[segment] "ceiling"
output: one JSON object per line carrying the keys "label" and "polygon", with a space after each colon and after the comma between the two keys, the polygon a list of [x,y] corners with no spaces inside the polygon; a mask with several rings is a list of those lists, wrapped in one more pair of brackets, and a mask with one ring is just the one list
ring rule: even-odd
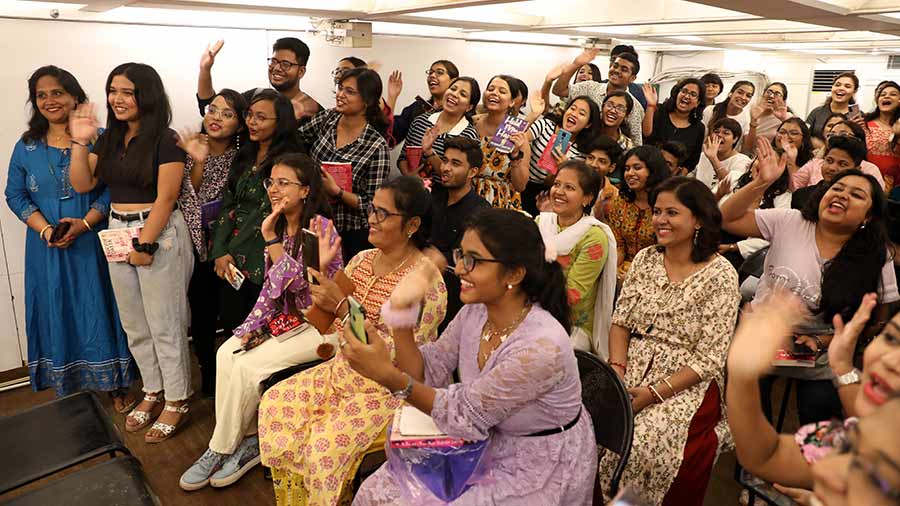
{"label": "ceiling", "polygon": [[372,21],[375,34],[393,34],[575,46],[585,37],[610,38],[637,46],[640,50],[685,51],[729,49],[771,50],[826,54],[900,53],[900,0],[763,0],[747,1],[711,0],[640,0],[632,3],[615,0],[57,0],[50,2],[0,0],[0,16],[46,19],[53,8],[59,12],[59,19],[182,25],[213,26],[305,30],[313,27],[310,21],[318,18]]}

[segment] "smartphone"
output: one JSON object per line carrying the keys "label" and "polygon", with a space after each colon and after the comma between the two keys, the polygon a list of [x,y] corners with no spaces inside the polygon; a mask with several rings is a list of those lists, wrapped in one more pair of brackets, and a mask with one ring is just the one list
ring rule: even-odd
{"label": "smartphone", "polygon": [[313,276],[307,272],[310,267],[311,269],[320,270],[319,241],[318,235],[306,228],[302,228],[302,248],[303,274],[310,284],[318,284]]}
{"label": "smartphone", "polygon": [[364,325],[365,321],[365,309],[356,299],[349,295],[347,298],[349,309],[349,324],[353,333],[360,342],[367,344],[368,342]]}
{"label": "smartphone", "polygon": [[860,115],[860,111],[859,104],[857,103],[856,103],[849,104],[848,118],[853,118],[859,115]]}
{"label": "smartphone", "polygon": [[561,129],[557,132],[557,136],[553,148],[554,150],[558,149],[560,153],[565,154],[568,148],[571,141],[572,135],[568,130]]}
{"label": "smartphone", "polygon": [[232,279],[227,281],[235,290],[239,290],[245,280],[244,274],[233,264],[229,264],[229,268],[232,275]]}
{"label": "smartphone", "polygon": [[66,235],[71,227],[71,222],[61,222],[53,227],[49,242],[54,243],[61,241]]}

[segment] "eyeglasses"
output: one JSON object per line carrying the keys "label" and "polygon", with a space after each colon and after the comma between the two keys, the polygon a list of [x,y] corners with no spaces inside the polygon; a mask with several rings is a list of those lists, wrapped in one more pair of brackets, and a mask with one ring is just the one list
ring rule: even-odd
{"label": "eyeglasses", "polygon": [[471,253],[463,253],[462,248],[455,248],[452,252],[455,265],[459,268],[461,268],[463,274],[472,272],[478,263],[484,262],[495,263],[504,263],[503,261],[496,259],[487,259],[473,256]]}
{"label": "eyeglasses", "polygon": [[773,90],[769,89],[771,90],[766,90],[764,93],[765,96],[772,98],[779,98],[784,96],[781,92]]}
{"label": "eyeglasses", "polygon": [[406,216],[402,213],[394,213],[387,210],[383,208],[374,206],[373,204],[369,203],[366,207],[366,213],[369,218],[374,217],[374,223],[379,224],[383,222],[392,216]]}
{"label": "eyeglasses", "polygon": [[277,117],[269,117],[261,113],[253,113],[249,111],[245,115],[245,120],[248,122],[261,123],[265,122],[269,120],[275,120]]}
{"label": "eyeglasses", "polygon": [[336,89],[336,93],[342,93],[347,96],[351,96],[350,97],[358,95],[359,93],[358,91],[351,87],[346,87],[342,85],[339,84]]}
{"label": "eyeglasses", "polygon": [[442,69],[438,68],[440,69],[430,69],[426,70],[425,74],[426,76],[430,76],[433,74],[437,76],[438,77],[442,77],[447,74],[446,70]]}
{"label": "eyeglasses", "polygon": [[777,133],[780,135],[785,135],[791,137],[802,137],[803,133],[799,130],[789,130],[791,131],[783,130],[779,130]]}
{"label": "eyeglasses", "polygon": [[347,69],[341,68],[336,68],[332,70],[331,75],[332,77],[336,79],[342,75]]}
{"label": "eyeglasses", "polygon": [[289,71],[292,67],[297,66],[302,66],[298,63],[296,63],[285,60],[280,60],[276,58],[272,57],[267,59],[270,68],[276,66],[280,67],[281,70],[285,71]]}
{"label": "eyeglasses", "polygon": [[[846,430],[846,436],[836,442],[835,446],[839,454],[851,453],[850,468],[856,468],[862,471],[871,484],[875,486],[884,497],[895,501],[900,500],[900,489],[892,486],[889,480],[884,477],[883,471],[879,471],[877,463],[862,459],[857,445],[857,441],[859,437],[858,426],[854,425]],[[839,424],[841,422],[835,422],[831,425]]]}
{"label": "eyeglasses", "polygon": [[234,110],[228,109],[220,109],[211,104],[210,104],[205,107],[205,115],[209,115],[215,118],[223,119],[227,120],[231,120],[236,119],[237,115]]}
{"label": "eyeglasses", "polygon": [[608,102],[603,105],[604,108],[615,111],[621,114],[627,114],[627,106],[620,104],[615,104],[611,102]]}
{"label": "eyeglasses", "polygon": [[291,185],[295,185],[302,188],[304,184],[296,181],[292,181],[282,178],[276,179],[270,178],[263,179],[263,186],[267,191],[274,186],[276,186],[280,189],[284,189]]}
{"label": "eyeglasses", "polygon": [[690,98],[699,98],[699,93],[692,91],[687,90],[683,88],[683,89],[679,91],[679,94],[682,94]]}

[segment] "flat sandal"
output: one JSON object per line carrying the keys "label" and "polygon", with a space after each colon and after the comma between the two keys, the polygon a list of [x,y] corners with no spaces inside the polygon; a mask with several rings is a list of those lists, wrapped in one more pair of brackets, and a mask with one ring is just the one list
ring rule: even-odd
{"label": "flat sandal", "polygon": [[[182,415],[177,422],[173,425],[157,421],[153,423],[150,429],[145,435],[145,443],[153,444],[162,442],[172,437],[178,429],[184,426],[188,420],[189,406],[187,402],[179,406],[174,406],[167,404],[162,408],[166,411],[179,413]],[[160,437],[152,437],[150,434],[155,430],[163,435]]]}

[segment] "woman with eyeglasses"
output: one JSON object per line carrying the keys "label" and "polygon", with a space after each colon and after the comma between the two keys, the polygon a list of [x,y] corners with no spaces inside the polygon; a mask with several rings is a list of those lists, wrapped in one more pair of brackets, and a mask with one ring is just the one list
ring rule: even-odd
{"label": "woman with eyeglasses", "polygon": [[[314,506],[333,506],[350,502],[354,475],[363,457],[384,447],[385,429],[401,402],[382,386],[362,376],[349,366],[342,345],[333,359],[272,386],[262,400],[259,409],[259,434],[263,465],[271,468],[278,506],[303,504]],[[424,307],[410,338],[420,345],[435,340],[438,326],[446,312],[446,291],[440,273],[422,252],[429,237],[431,197],[418,176],[400,176],[384,183],[376,192],[368,211],[369,240],[376,248],[361,252],[348,262],[345,272],[354,286],[349,293],[320,273],[310,271],[319,284],[311,286],[313,304],[319,309],[335,316],[335,330],[343,331],[349,311],[348,294],[363,306],[369,327],[367,334],[372,335],[374,326],[387,333],[382,307],[401,279],[420,268],[430,276],[419,288],[426,294]]]}
{"label": "woman with eyeglasses", "polygon": [[841,73],[834,79],[830,93],[823,104],[811,110],[806,120],[811,132],[821,134],[824,122],[829,115],[834,112],[844,113],[852,120],[864,125],[865,121],[858,107],[851,112],[851,105],[856,105],[855,95],[859,88],[859,79],[853,71]]}
{"label": "woman with eyeglasses", "polygon": [[72,141],[70,176],[75,192],[88,193],[103,183],[109,188],[111,203],[109,228],[131,238],[133,246],[124,261],[109,261],[109,270],[120,318],[143,381],[144,398],[125,418],[125,431],[133,433],[152,425],[143,438],[146,443],[158,443],[170,438],[186,423],[189,410],[188,399],[192,393],[187,329],[188,325],[187,290],[193,264],[191,242],[183,216],[176,206],[184,171],[185,152],[176,145],[178,135],[169,128],[171,108],[160,76],[152,67],[137,63],[123,63],[111,71],[106,82],[107,100],[107,128],[90,149],[88,144],[97,136],[99,123],[90,104],[80,104],[69,120],[69,131]]}
{"label": "woman with eyeglasses", "polygon": [[651,93],[647,96],[648,108],[643,121],[643,132],[645,143],[658,146],[670,140],[681,142],[686,148],[689,155],[683,164],[689,171],[693,170],[699,162],[705,137],[705,127],[702,120],[704,106],[705,84],[698,79],[688,78],[680,81],[674,86],[668,98],[659,107],[659,112],[656,111],[657,96],[651,86],[644,90]]}
{"label": "woman with eyeglasses", "polygon": [[344,258],[352,258],[357,253],[371,246],[367,239],[369,234],[365,211],[371,202],[375,191],[389,175],[389,153],[385,138],[388,122],[379,104],[382,96],[382,82],[377,73],[366,68],[354,68],[341,74],[337,90],[335,107],[321,112],[298,130],[301,141],[311,146],[310,156],[321,165],[324,191],[331,200],[335,215],[335,224],[341,235]]}
{"label": "woman with eyeglasses", "polygon": [[792,117],[784,121],[779,127],[775,136],[771,142],[771,147],[783,150],[785,158],[787,162],[787,172],[792,175],[798,172],[805,164],[814,159],[813,150],[810,131],[804,121],[797,117]]}
{"label": "woman with eyeglasses", "polygon": [[[245,116],[248,138],[233,160],[218,216],[212,226],[208,258],[213,259],[215,274],[221,279],[218,290],[220,299],[219,314],[223,328],[230,332],[240,325],[256,303],[265,278],[265,241],[260,230],[263,219],[271,213],[271,207],[262,182],[270,176],[274,160],[283,154],[301,151],[296,135],[296,122],[290,102],[282,95],[274,90],[262,90],[250,102]],[[235,271],[239,271],[245,279],[237,289]]]}
{"label": "woman with eyeglasses", "polygon": [[877,301],[875,294],[868,294],[863,299],[853,318],[845,323],[840,317],[835,317],[835,338],[828,351],[841,397],[848,414],[846,420],[822,420],[802,426],[794,435],[778,434],[760,408],[758,380],[771,370],[771,357],[791,335],[792,327],[803,320],[802,301],[781,294],[744,315],[733,340],[729,354],[727,396],[729,411],[741,415],[728,417],[740,464],[755,476],[774,483],[801,504],[817,504],[827,506],[888,506],[900,503],[900,432],[895,427],[900,415],[900,314],[896,314],[865,348],[861,358],[861,370],[854,368],[854,350],[860,335],[876,333],[884,322],[868,322]]}
{"label": "woman with eyeglasses", "polygon": [[460,73],[456,65],[448,60],[436,60],[425,72],[429,95],[427,99],[417,96],[414,102],[402,109],[400,114],[394,116],[391,136],[397,144],[405,141],[414,119],[423,114],[436,112],[441,106],[444,94],[449,88],[452,81],[459,77]]}
{"label": "woman with eyeglasses", "polygon": [[194,249],[194,266],[188,293],[188,300],[191,312],[191,334],[201,373],[201,391],[204,396],[213,398],[215,391],[215,338],[219,313],[218,308],[219,298],[210,292],[210,288],[220,286],[215,271],[214,262],[206,258],[210,241],[209,227],[217,216],[216,207],[220,204],[232,162],[240,147],[242,136],[246,144],[246,125],[243,120],[248,106],[242,95],[234,90],[222,89],[207,106],[200,133],[186,130],[180,133],[178,145],[187,152],[184,177],[178,202],[187,223]]}
{"label": "woman with eyeglasses", "polygon": [[750,120],[745,131],[743,146],[743,151],[751,155],[758,138],[763,138],[771,142],[782,122],[793,116],[786,104],[788,90],[785,85],[779,82],[775,82],[768,85],[754,106],[750,108]]}
{"label": "woman with eyeglasses", "polygon": [[604,135],[616,141],[622,151],[627,151],[634,147],[629,126],[626,120],[629,116],[634,105],[634,100],[629,93],[622,91],[615,91],[606,95],[603,102],[600,112],[601,124],[599,135]]}
{"label": "woman with eyeglasses", "polygon": [[[180,487],[190,492],[207,486],[223,487],[233,483],[261,461],[257,433],[257,410],[261,395],[260,384],[273,374],[288,367],[316,360],[318,349],[325,341],[313,327],[288,339],[272,338],[270,326],[292,316],[302,318],[300,311],[311,305],[310,284],[304,274],[307,268],[317,269],[330,278],[342,267],[339,238],[330,221],[323,216],[329,214],[328,205],[322,193],[320,168],[305,154],[286,154],[276,159],[271,170],[271,176],[263,181],[273,210],[261,223],[262,235],[268,245],[265,250],[266,266],[265,282],[253,309],[246,319],[222,345],[215,356],[218,366],[215,379],[218,386],[215,401],[215,426],[208,448],[180,478]],[[304,227],[317,235],[319,265],[304,266]]]}
{"label": "woman with eyeglasses", "polygon": [[877,165],[884,177],[886,192],[890,192],[900,171],[900,144],[896,137],[900,132],[900,85],[894,82],[882,83],[876,102],[876,108],[865,116],[866,140],[868,154],[867,160]]}
{"label": "woman with eyeglasses", "polygon": [[[393,71],[389,77],[385,96],[381,100],[381,105],[388,123],[385,139],[389,148],[393,148],[397,143],[393,136],[393,125],[394,119],[393,112],[396,108],[396,102],[403,88],[402,75],[399,71]],[[358,57],[351,56],[340,59],[331,75],[337,88],[344,72],[356,68],[369,68],[367,63]],[[373,70],[377,70],[377,65],[373,65]]]}
{"label": "woman with eyeglasses", "polygon": [[[82,86],[70,72],[54,66],[44,66],[35,70],[28,79],[30,115],[27,128],[14,147],[9,165],[5,194],[7,206],[28,228],[25,237],[24,315],[30,383],[34,391],[53,388],[59,397],[83,390],[107,391],[117,413],[126,413],[137,401],[128,391],[138,373],[116,310],[107,264],[96,233],[104,228],[109,210],[109,193],[101,184],[88,193],[77,193],[72,187],[69,172],[74,141],[68,128],[69,120],[78,105],[88,101]],[[60,226],[69,227],[68,232],[54,239],[54,231]]]}

